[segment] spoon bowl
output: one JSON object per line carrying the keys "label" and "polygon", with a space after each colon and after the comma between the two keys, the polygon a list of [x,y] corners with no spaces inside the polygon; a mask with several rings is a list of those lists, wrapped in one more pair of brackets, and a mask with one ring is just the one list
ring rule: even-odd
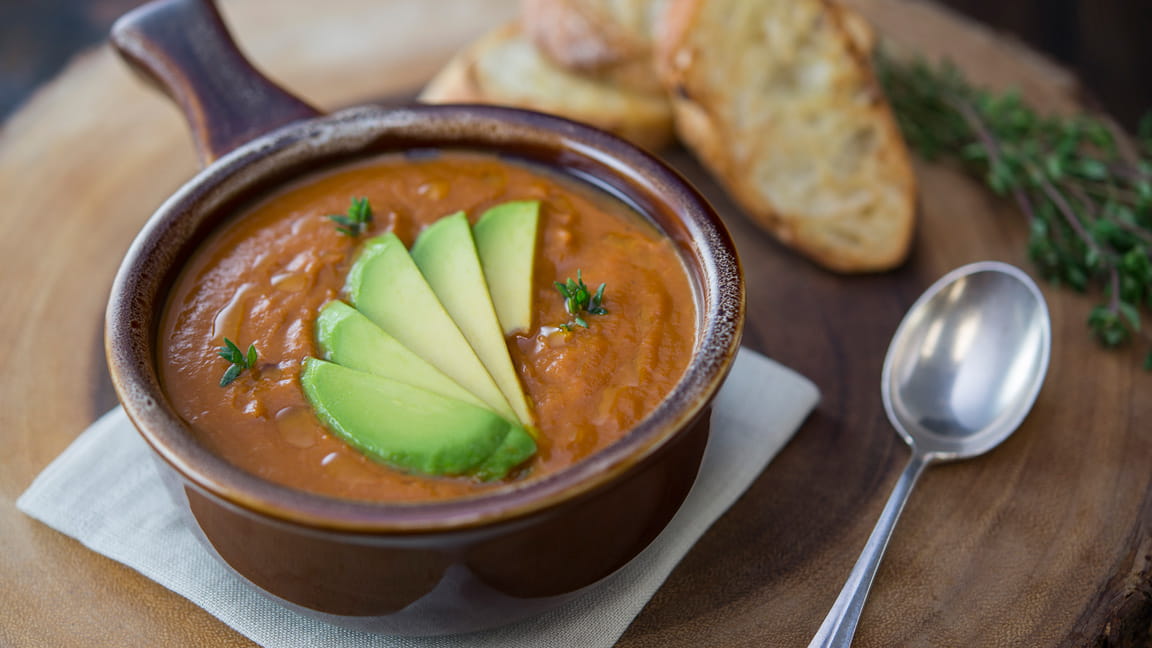
{"label": "spoon bowl", "polygon": [[894,335],[883,368],[881,388],[884,407],[892,424],[907,443],[942,460],[972,457],[992,449],[1011,434],[1025,418],[1041,388],[1047,369],[1051,336],[1049,318],[1044,299],[1030,277],[1012,265],[996,262],[979,262],[959,268],[938,280],[914,303]]}
{"label": "spoon bowl", "polygon": [[1031,410],[1046,375],[1051,347],[1051,325],[1045,300],[1034,282],[1018,268],[999,262],[979,262],[956,269],[933,284],[911,307],[892,338],[883,367],[881,385],[883,403],[889,420],[913,452],[858,560],[809,648],[844,648],[850,646],[866,597],[896,522],[918,477],[930,463],[973,457],[989,451],[1013,433]]}

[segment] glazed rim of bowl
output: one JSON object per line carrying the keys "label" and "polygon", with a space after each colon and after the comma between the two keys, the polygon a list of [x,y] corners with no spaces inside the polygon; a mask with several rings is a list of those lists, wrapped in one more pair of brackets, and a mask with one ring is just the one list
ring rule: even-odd
{"label": "glazed rim of bowl", "polygon": [[[708,203],[680,176],[658,160],[612,135],[565,119],[524,110],[489,106],[440,105],[397,108],[363,107],[291,124],[247,143],[210,165],[175,193],[151,217],[132,244],[115,279],[106,317],[106,349],[114,386],[128,416],[155,452],[196,488],[222,501],[284,522],[320,529],[369,534],[433,532],[475,527],[510,520],[580,496],[604,486],[650,456],[702,415],[732,366],[743,328],[744,288],[733,242]],[[634,196],[638,186],[684,226],[682,233],[669,232],[681,256],[700,267],[701,278],[688,271],[696,293],[698,333],[693,358],[681,379],[655,409],[622,438],[572,466],[548,475],[464,498],[418,502],[374,502],[338,499],[268,482],[216,456],[198,442],[162,392],[156,368],[155,340],[168,289],[188,251],[225,217],[218,213],[255,191],[314,169],[370,156],[419,148],[474,149],[530,159],[537,154],[546,166],[581,171]]]}

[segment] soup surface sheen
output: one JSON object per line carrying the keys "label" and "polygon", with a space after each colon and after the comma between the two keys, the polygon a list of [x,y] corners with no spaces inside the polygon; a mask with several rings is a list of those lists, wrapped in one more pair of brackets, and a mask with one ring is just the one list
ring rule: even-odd
{"label": "soup surface sheen", "polygon": [[[529,479],[565,468],[616,441],[659,403],[683,374],[692,352],[697,314],[688,278],[670,241],[621,202],[575,180],[492,156],[461,152],[441,152],[423,156],[392,155],[318,174],[262,200],[212,236],[193,257],[173,288],[160,331],[159,357],[163,387],[177,410],[208,448],[243,469],[280,484],[332,496],[375,501],[408,501],[462,497],[506,484],[409,475],[374,462],[326,431],[313,414],[299,383],[302,358],[319,355],[312,326],[319,309],[330,300],[341,299],[344,280],[362,239],[391,230],[409,247],[423,227],[457,210],[465,210],[473,223],[488,207],[511,200],[541,200],[531,330],[507,337],[512,359],[535,411],[540,450],[512,479]],[[579,268],[592,290],[604,281],[606,315],[586,316],[590,329],[554,332],[569,316],[552,282],[574,277]],[[375,214],[371,230],[359,239],[340,234],[327,215],[345,213],[352,197],[368,197]],[[259,351],[258,365],[224,388],[218,382],[229,364],[215,354],[226,336],[246,350],[251,342]]]}

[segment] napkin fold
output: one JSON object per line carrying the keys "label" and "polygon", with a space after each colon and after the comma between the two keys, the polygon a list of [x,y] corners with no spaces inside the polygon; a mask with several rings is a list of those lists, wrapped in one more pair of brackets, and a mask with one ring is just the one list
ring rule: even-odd
{"label": "napkin fold", "polygon": [[315,646],[401,648],[535,648],[539,646],[596,648],[612,646],[694,543],[742,494],[790,438],[818,401],[818,391],[809,380],[754,351],[742,349],[714,404],[711,433],[698,478],[680,510],[659,537],[632,562],[578,598],[553,611],[502,628],[470,634],[435,637],[399,637],[348,630],[293,612],[273,602],[216,561],[198,540],[164,490],[150,451],[120,408],[113,409],[86,430],[38,476],[17,502],[20,510],[106,556],[123,563],[195,603],[253,641],[268,648],[290,648]]}

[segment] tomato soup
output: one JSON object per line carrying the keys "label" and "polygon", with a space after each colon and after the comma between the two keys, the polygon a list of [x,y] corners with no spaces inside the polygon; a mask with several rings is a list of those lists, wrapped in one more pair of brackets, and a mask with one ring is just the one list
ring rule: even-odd
{"label": "tomato soup", "polygon": [[[271,481],[299,489],[338,497],[378,501],[412,501],[461,497],[558,471],[615,442],[657,406],[684,373],[693,351],[697,314],[689,279],[672,243],[638,214],[608,194],[576,180],[535,166],[479,153],[444,151],[381,157],[313,175],[256,203],[211,236],[190,260],[172,290],[159,333],[159,366],[166,395],[203,444],[235,465]],[[465,210],[473,223],[486,208],[512,200],[540,200],[539,237],[533,281],[533,321],[529,330],[505,338],[513,361],[534,412],[538,452],[508,479],[494,482],[407,474],[371,460],[328,432],[315,416],[299,383],[303,358],[320,356],[314,337],[314,320],[325,303],[338,298],[362,240],[391,230],[408,246],[425,226],[454,211]],[[586,317],[588,328],[559,329],[572,319],[552,282],[575,278],[578,270],[591,288],[606,284],[603,304],[608,314]],[[219,385],[228,363],[216,354],[226,338],[259,350],[256,365],[226,386]],[[329,216],[347,211],[352,197],[367,197],[375,214],[368,232],[359,238],[340,233]]]}

